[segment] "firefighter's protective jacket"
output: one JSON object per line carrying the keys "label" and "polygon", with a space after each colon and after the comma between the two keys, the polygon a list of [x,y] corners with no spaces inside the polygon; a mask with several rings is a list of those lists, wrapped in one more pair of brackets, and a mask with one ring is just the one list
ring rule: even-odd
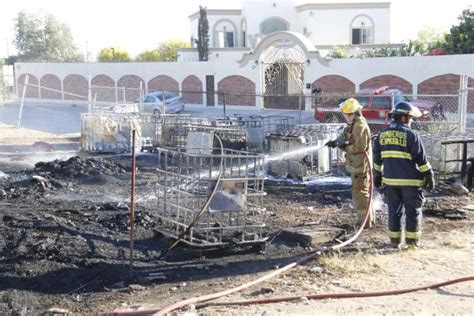
{"label": "firefighter's protective jacket", "polygon": [[418,135],[408,127],[397,121],[393,121],[388,128],[385,129],[379,134],[374,143],[373,160],[374,170],[382,173],[382,183],[387,186],[410,186],[421,187],[424,183],[424,175],[431,171],[431,166],[427,159],[423,145]]}
{"label": "firefighter's protective jacket", "polygon": [[356,174],[366,173],[368,169],[365,160],[365,154],[366,150],[369,156],[369,161],[371,161],[372,151],[371,136],[369,127],[365,118],[357,114],[351,124],[345,127],[343,132],[336,140],[336,142],[344,142],[345,139],[350,144],[342,148],[345,153],[345,167],[349,173]]}

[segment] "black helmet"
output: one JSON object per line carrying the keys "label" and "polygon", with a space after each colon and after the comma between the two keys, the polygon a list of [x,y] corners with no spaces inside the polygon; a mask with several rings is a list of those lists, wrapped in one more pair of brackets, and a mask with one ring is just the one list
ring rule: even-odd
{"label": "black helmet", "polygon": [[417,118],[421,117],[422,115],[421,111],[416,107],[410,103],[408,102],[402,101],[397,103],[389,113],[389,117],[392,117],[396,115],[406,115]]}

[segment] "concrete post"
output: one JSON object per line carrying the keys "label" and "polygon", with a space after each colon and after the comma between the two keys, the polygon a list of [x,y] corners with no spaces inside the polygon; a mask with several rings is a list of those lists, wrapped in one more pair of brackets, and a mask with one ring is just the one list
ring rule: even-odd
{"label": "concrete post", "polygon": [[468,83],[468,76],[466,75],[461,75],[460,78],[459,99],[458,113],[459,125],[459,129],[461,133],[465,133],[466,131],[467,117],[467,99],[468,89],[467,91]]}

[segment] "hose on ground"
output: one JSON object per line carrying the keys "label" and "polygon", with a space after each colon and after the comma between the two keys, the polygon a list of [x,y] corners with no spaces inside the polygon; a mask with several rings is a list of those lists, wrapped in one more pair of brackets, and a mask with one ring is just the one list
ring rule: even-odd
{"label": "hose on ground", "polygon": [[210,302],[201,304],[195,307],[198,308],[202,308],[212,306],[220,306],[243,305],[266,304],[284,302],[298,301],[304,298],[311,300],[331,299],[352,298],[377,297],[382,296],[388,296],[404,294],[424,290],[434,289],[458,283],[474,281],[474,276],[465,277],[456,279],[434,284],[404,289],[368,292],[327,293],[295,296],[277,297],[262,299],[246,300],[227,302]]}
{"label": "hose on ground", "polygon": [[165,307],[163,309],[154,311],[146,311],[151,313],[155,311],[155,315],[164,315],[175,310],[191,304],[212,300],[238,292],[265,281],[283,273],[299,265],[302,265],[315,258],[325,252],[340,249],[351,243],[359,237],[367,222],[371,211],[373,191],[373,176],[370,159],[368,153],[364,152],[370,181],[369,182],[369,202],[365,211],[365,216],[361,225],[354,235],[349,239],[339,244],[328,247],[323,247],[315,251],[311,252],[302,258],[283,267],[269,273],[257,279],[233,288],[218,292],[192,298],[181,301]]}
{"label": "hose on ground", "polygon": [[148,315],[150,314],[163,316],[172,311],[179,309],[188,305],[212,300],[238,292],[265,281],[283,273],[299,265],[302,265],[326,252],[343,248],[358,238],[365,226],[368,220],[372,206],[373,186],[373,174],[368,153],[364,151],[365,157],[365,161],[367,165],[369,178],[369,202],[365,211],[364,219],[361,225],[353,236],[347,240],[339,244],[328,247],[322,247],[315,251],[310,252],[300,259],[285,266],[269,273],[255,280],[248,282],[236,287],[222,291],[205,295],[195,297],[181,301],[165,307],[162,309],[157,309],[135,312],[126,312],[102,314],[103,315]]}

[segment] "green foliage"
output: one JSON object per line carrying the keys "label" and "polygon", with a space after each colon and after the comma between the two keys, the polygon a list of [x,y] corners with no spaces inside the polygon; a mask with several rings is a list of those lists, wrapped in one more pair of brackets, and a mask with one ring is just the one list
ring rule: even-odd
{"label": "green foliage", "polygon": [[148,50],[143,52],[137,56],[136,61],[141,62],[160,62],[177,61],[177,53],[178,49],[182,48],[186,48],[191,47],[189,43],[185,41],[176,39],[172,39],[165,42],[160,43],[157,48],[152,50]]}
{"label": "green foliage", "polygon": [[118,48],[112,47],[107,47],[102,49],[99,53],[96,59],[100,62],[127,62],[131,61],[129,54],[126,50],[122,50]]}
{"label": "green foliage", "polygon": [[147,50],[141,53],[136,57],[135,61],[140,62],[156,62],[161,61],[161,55],[157,48],[152,50]]}
{"label": "green foliage", "polygon": [[428,26],[418,32],[418,36],[416,41],[418,51],[423,54],[430,53],[432,50],[442,48],[445,42],[444,34],[438,30],[433,27]]}
{"label": "green foliage", "polygon": [[348,58],[347,48],[342,46],[333,46],[331,50],[327,56],[328,57],[336,59],[343,58]]}
{"label": "green foliage", "polygon": [[15,19],[15,36],[14,43],[18,52],[17,61],[42,62],[79,62],[83,60],[82,56],[74,44],[72,35],[68,26],[57,19],[49,13],[41,12],[33,14],[22,10]]}
{"label": "green foliage", "polygon": [[199,7],[200,15],[198,22],[198,39],[197,43],[199,56],[199,61],[207,61],[209,57],[209,23],[207,17],[207,9],[201,6]]}
{"label": "green foliage", "polygon": [[445,38],[446,40],[444,47],[449,53],[458,54],[470,54],[474,53],[474,11],[471,9],[463,10],[462,15],[458,17],[459,25],[452,26],[449,34],[447,34]]}
{"label": "green foliage", "polygon": [[18,63],[18,56],[14,55],[12,55],[10,56],[6,58],[5,57],[4,64],[7,65],[14,65],[17,61]]}

